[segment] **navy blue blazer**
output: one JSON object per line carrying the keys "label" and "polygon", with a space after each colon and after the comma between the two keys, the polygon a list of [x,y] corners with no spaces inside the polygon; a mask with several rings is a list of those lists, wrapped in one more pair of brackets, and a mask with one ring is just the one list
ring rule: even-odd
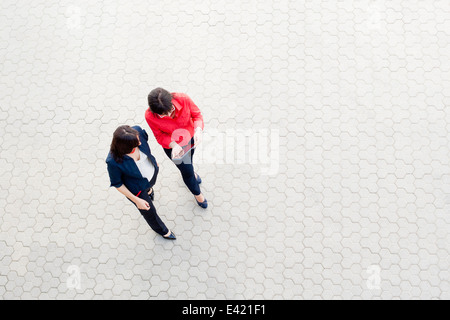
{"label": "navy blue blazer", "polygon": [[[147,179],[142,176],[134,160],[130,156],[125,155],[122,163],[117,163],[110,152],[106,160],[107,168],[111,182],[110,187],[120,188],[124,184],[129,191],[135,195],[137,195],[152,187]],[[155,158],[152,154],[148,142],[148,135],[145,130],[138,126],[132,128],[138,131],[141,143],[139,148],[149,159],[153,164],[155,168],[155,173],[158,174],[159,169]]]}

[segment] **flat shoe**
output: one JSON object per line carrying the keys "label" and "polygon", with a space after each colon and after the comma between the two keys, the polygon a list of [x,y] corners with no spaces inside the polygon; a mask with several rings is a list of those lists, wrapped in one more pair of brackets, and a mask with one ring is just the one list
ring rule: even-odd
{"label": "flat shoe", "polygon": [[176,238],[175,234],[171,231],[171,234],[168,236],[167,237],[163,236],[164,239],[171,240],[176,240]]}

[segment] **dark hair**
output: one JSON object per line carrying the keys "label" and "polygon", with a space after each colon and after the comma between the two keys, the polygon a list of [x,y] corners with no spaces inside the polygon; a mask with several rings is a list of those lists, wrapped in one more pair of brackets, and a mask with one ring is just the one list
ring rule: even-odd
{"label": "dark hair", "polygon": [[133,149],[139,146],[138,131],[137,131],[129,126],[125,125],[117,128],[113,135],[113,139],[111,144],[110,151],[115,160],[120,163],[123,161],[123,157],[127,154],[131,153]]}
{"label": "dark hair", "polygon": [[149,107],[152,112],[156,114],[163,115],[167,114],[172,108],[172,97],[171,93],[166,90],[162,88],[157,88],[153,90],[152,90],[148,97],[148,101]]}

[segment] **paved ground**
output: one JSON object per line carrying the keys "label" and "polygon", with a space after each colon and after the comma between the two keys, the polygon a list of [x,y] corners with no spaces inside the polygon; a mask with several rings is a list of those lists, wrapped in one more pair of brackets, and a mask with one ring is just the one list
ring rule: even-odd
{"label": "paved ground", "polygon": [[[398,298],[449,298],[450,159],[450,4],[449,0],[337,1],[314,0],[270,1],[46,1],[1,0],[0,5],[0,187],[0,297],[4,299],[35,298],[215,299]],[[121,124],[138,124],[148,129],[143,117],[149,91],[158,86],[189,94],[204,112],[207,136],[196,160],[210,208],[205,212],[196,206],[175,169],[152,138],[150,144],[163,169],[156,187],[156,205],[165,222],[179,235],[175,243],[164,242],[150,230],[135,208],[116,191],[108,188],[105,160],[113,130]]]}

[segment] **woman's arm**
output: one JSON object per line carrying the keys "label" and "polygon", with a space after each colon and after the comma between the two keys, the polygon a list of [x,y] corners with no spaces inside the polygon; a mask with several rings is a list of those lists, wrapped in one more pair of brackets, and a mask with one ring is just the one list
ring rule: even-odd
{"label": "woman's arm", "polygon": [[195,133],[194,134],[194,145],[197,146],[201,143],[203,135],[204,123],[203,117],[201,112],[199,108],[198,107],[188,95],[184,95],[185,99],[185,104],[189,107],[191,115],[191,116],[194,126]]}
{"label": "woman's arm", "polygon": [[162,131],[154,121],[152,118],[152,114],[147,109],[146,113],[145,118],[157,141],[162,147],[168,149],[170,144],[172,141],[172,136]]}
{"label": "woman's arm", "polygon": [[172,142],[172,136],[164,132],[154,125],[153,123],[149,122],[148,121],[149,126],[151,129],[158,143],[164,148],[168,148],[170,143]]}
{"label": "woman's arm", "polygon": [[129,199],[135,203],[137,207],[141,210],[148,210],[150,207],[148,203],[148,202],[133,195],[123,183],[122,179],[121,178],[121,173],[120,169],[116,166],[110,163],[107,163],[107,167],[111,182],[111,187],[115,187],[118,191],[124,195]]}
{"label": "woman's arm", "polygon": [[190,109],[191,115],[194,125],[194,129],[198,129],[199,128],[203,130],[204,128],[204,123],[202,114],[199,108],[198,107],[188,95],[184,95],[186,104]]}
{"label": "woman's arm", "polygon": [[138,197],[133,195],[124,184],[120,187],[116,189],[133,202],[135,203],[139,210],[146,210],[150,209],[150,206],[148,202]]}

